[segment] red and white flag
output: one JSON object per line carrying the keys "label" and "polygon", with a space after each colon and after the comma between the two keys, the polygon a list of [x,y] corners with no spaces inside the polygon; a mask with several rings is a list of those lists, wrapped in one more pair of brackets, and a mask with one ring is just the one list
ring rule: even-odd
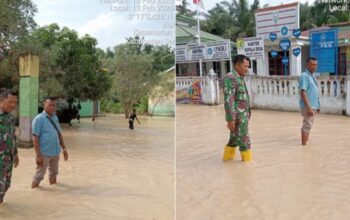
{"label": "red and white flag", "polygon": [[195,4],[200,8],[204,10],[205,10],[204,3],[203,5],[203,0],[193,0],[194,5]]}

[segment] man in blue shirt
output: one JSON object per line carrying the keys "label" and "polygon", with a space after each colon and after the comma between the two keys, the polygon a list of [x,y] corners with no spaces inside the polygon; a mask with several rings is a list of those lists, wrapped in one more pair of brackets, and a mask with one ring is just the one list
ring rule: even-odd
{"label": "man in blue shirt", "polygon": [[40,183],[43,179],[46,172],[47,168],[49,169],[49,183],[54,185],[57,181],[59,156],[62,148],[65,162],[68,160],[68,155],[61,131],[61,128],[57,117],[55,113],[56,109],[56,98],[47,98],[44,103],[44,111],[35,117],[32,123],[32,131],[33,143],[36,155],[36,172],[33,178],[32,189],[38,187]]}
{"label": "man in blue shirt", "polygon": [[300,75],[299,80],[300,101],[299,102],[301,111],[303,118],[303,124],[301,130],[301,139],[302,145],[306,145],[309,138],[310,131],[313,124],[315,112],[320,112],[320,108],[319,95],[318,84],[314,74],[317,68],[317,59],[313,57],[307,58],[307,66],[305,71]]}

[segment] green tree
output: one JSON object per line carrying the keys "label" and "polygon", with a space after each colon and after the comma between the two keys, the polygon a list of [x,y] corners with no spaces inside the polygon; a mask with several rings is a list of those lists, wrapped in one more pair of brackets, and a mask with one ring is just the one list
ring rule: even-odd
{"label": "green tree", "polygon": [[175,86],[174,78],[175,78],[174,74],[170,74],[165,72],[163,72],[160,76],[159,82],[157,86],[151,91],[150,96],[154,103],[153,107],[151,110],[150,115],[152,116],[154,113],[156,106],[162,101],[167,99],[170,94],[174,92]]}
{"label": "green tree", "polygon": [[153,68],[154,72],[161,72],[170,68],[174,66],[175,60],[175,56],[174,52],[170,47],[166,46],[161,46],[145,45],[144,49],[144,53],[147,54],[151,55],[153,59]]}
{"label": "green tree", "polygon": [[196,13],[192,11],[189,9],[188,8],[189,2],[188,4],[187,0],[182,0],[180,5],[178,5],[176,9],[178,14],[183,15],[190,17],[192,17],[193,18]]}
{"label": "green tree", "polygon": [[126,43],[128,44],[122,44],[116,47],[114,60],[112,68],[114,72],[114,92],[119,101],[122,103],[125,117],[127,117],[134,106],[137,102],[141,100],[144,96],[148,94],[154,86],[154,83],[157,82],[157,74],[154,74],[152,64],[153,61],[151,56],[146,54],[139,54],[135,49],[135,45]]}
{"label": "green tree", "polygon": [[248,37],[255,36],[255,12],[259,7],[259,1],[255,0],[249,8],[248,0],[232,0],[231,2],[227,1],[224,1],[218,4],[212,9],[209,11],[209,15],[207,20],[203,22],[204,29],[212,33],[230,39],[234,42],[237,38],[244,37]]}
{"label": "green tree", "polygon": [[35,6],[31,0],[1,0],[0,3],[0,46],[5,46],[3,45],[10,46],[14,42],[18,41],[23,37],[27,35],[29,31],[35,28],[36,24],[33,18],[35,13],[37,10]]}
{"label": "green tree", "polygon": [[150,94],[154,87],[162,83],[161,77],[161,73],[174,65],[175,61],[174,50],[167,46],[155,46],[148,44],[143,44],[143,39],[137,36],[133,37],[127,39],[127,43],[115,47],[114,58],[110,58],[103,61],[106,65],[105,68],[110,69],[113,73],[114,80],[113,87],[110,97],[112,99],[120,101],[123,107],[126,118],[133,107],[141,107],[148,103],[147,101]]}
{"label": "green tree", "polygon": [[37,10],[34,4],[29,0],[1,0],[0,3],[0,73],[0,88],[3,87],[18,89],[18,61],[15,56],[16,52],[14,48],[14,44],[17,43],[27,35],[29,31],[33,29],[36,25],[33,18],[35,13]]}
{"label": "green tree", "polygon": [[316,2],[311,8],[312,18],[314,28],[315,27],[319,27],[324,25],[330,23],[330,19],[334,16],[330,13],[328,4],[324,3],[320,3]]}
{"label": "green tree", "polygon": [[312,6],[307,3],[300,5],[300,25],[302,30],[306,30],[330,24],[345,22],[350,22],[350,13],[347,11],[340,11],[331,9],[335,6],[342,6],[346,7],[346,3],[350,9],[350,3],[343,2],[335,3],[327,3],[315,2]]}
{"label": "green tree", "polygon": [[[40,61],[40,76],[39,80],[40,86],[40,96],[55,96],[65,98],[71,104],[76,100],[96,100],[102,97],[109,89],[111,84],[111,80],[109,76],[103,68],[99,58],[99,50],[96,49],[97,40],[88,35],[79,38],[77,32],[69,29],[65,27],[61,29],[57,24],[52,24],[47,26],[39,28],[31,33],[26,39],[19,50],[19,53],[26,53],[35,51],[39,55]],[[26,45],[35,45],[35,48]]]}
{"label": "green tree", "polygon": [[204,30],[216,35],[226,36],[228,34],[227,30],[228,32],[227,26],[228,28],[227,22],[232,22],[229,14],[225,8],[220,4],[217,3],[215,7],[212,9],[208,11],[209,17],[209,19],[201,22],[201,28]]}
{"label": "green tree", "polygon": [[315,27],[313,21],[313,17],[311,8],[308,3],[307,1],[305,4],[300,4],[300,29],[303,30],[307,30]]}

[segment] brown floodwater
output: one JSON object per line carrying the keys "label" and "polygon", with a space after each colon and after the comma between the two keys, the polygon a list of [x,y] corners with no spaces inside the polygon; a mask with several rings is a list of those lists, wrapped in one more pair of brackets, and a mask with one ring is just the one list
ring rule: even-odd
{"label": "brown floodwater", "polygon": [[228,132],[224,118],[223,105],[217,106],[189,105],[178,105],[176,121],[177,166],[176,177],[177,220],[199,220],[264,219],[268,220],[275,219],[303,219],[307,220],[314,219],[350,219],[350,117],[320,114],[316,116],[308,145],[302,147],[300,140],[301,114],[296,112],[285,112],[253,110],[249,128],[252,142],[253,162],[249,163],[241,163],[239,153],[234,161],[222,162],[223,147],[228,142]]}
{"label": "brown floodwater", "polygon": [[0,205],[0,219],[12,220],[17,219],[71,219],[78,220],[101,219],[141,220],[174,220],[175,187],[174,166],[174,129],[174,118],[162,117],[140,117],[141,125],[135,124],[135,131],[128,130],[128,121],[122,115],[110,115],[98,118],[93,122],[88,118],[82,119],[80,125],[73,121],[73,127],[65,126],[63,133],[69,154],[69,161],[65,162],[62,157],[60,164],[60,172],[57,185],[49,185],[47,175],[38,189],[31,189],[30,184],[35,170],[34,155],[34,149],[19,149],[20,165],[13,172],[12,185],[5,197],[5,202]]}

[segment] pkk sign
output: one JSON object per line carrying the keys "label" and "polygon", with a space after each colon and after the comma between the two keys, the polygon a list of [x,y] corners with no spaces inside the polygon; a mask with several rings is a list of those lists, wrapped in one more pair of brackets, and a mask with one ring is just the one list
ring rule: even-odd
{"label": "pkk sign", "polygon": [[338,29],[328,29],[327,30],[315,31],[311,31],[309,36],[310,42],[310,55],[318,60],[318,66],[317,71],[323,73],[336,73],[337,69],[338,47],[337,43],[338,41]]}
{"label": "pkk sign", "polygon": [[205,59],[210,60],[216,60],[229,59],[230,57],[230,55],[229,42],[218,42],[214,43],[206,43],[207,58]]}

